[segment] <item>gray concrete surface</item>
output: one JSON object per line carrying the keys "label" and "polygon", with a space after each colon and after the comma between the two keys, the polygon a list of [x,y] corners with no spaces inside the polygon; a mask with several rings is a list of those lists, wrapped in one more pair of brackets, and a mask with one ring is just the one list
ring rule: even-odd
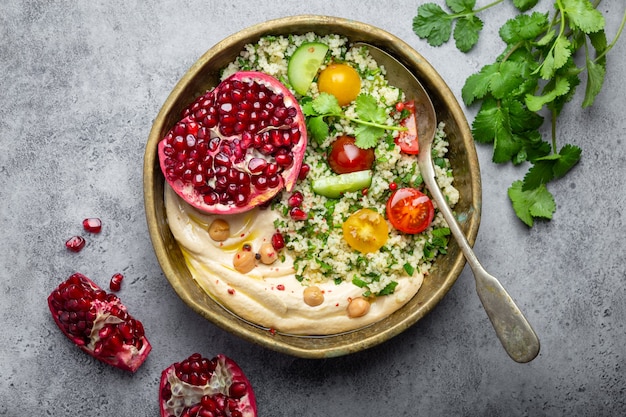
{"label": "gray concrete surface", "polygon": [[[293,358],[247,343],[217,328],[191,311],[176,295],[161,272],[153,252],[145,222],[142,191],[142,162],[144,146],[153,120],[176,81],[202,53],[223,38],[250,25],[273,18],[304,13],[333,15],[360,20],[387,30],[408,42],[431,61],[459,99],[464,79],[500,53],[501,45],[494,38],[500,25],[514,11],[508,2],[483,14],[485,42],[465,56],[450,45],[433,49],[411,32],[412,20],[421,1],[254,1],[91,1],[5,0],[0,6],[0,313],[0,415],[12,417],[29,415],[72,416],[156,416],[159,371],[196,350],[208,355],[223,352],[238,361],[255,385],[261,416],[626,416],[626,302],[625,229],[626,123],[625,112],[626,38],[612,51],[605,87],[593,108],[584,110],[574,103],[567,108],[558,127],[564,141],[583,148],[582,162],[565,178],[550,185],[559,205],[553,220],[529,229],[514,217],[505,189],[526,171],[491,163],[491,148],[478,145],[483,185],[483,217],[475,249],[486,267],[504,283],[533,324],[542,342],[541,354],[524,366],[511,361],[502,349],[475,294],[472,272],[467,267],[451,291],[436,309],[416,325],[383,345],[346,357],[318,361]],[[104,284],[115,271],[126,275],[121,297],[147,328],[154,352],[134,376],[98,363],[72,346],[57,329],[44,302],[50,290],[76,270]],[[102,234],[89,237],[87,247],[79,254],[68,253],[63,242],[80,231],[83,217],[99,216],[105,224]],[[624,7],[623,1],[604,1],[600,9],[606,15],[609,39],[616,33]],[[477,109],[465,109],[470,122]]]}

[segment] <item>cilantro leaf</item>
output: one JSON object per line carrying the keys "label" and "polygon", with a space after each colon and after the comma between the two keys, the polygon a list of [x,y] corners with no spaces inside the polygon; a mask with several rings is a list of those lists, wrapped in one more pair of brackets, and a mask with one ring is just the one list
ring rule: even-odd
{"label": "cilantro leaf", "polygon": [[570,84],[567,79],[563,78],[557,79],[553,89],[539,96],[534,96],[530,94],[526,94],[525,103],[529,110],[537,112],[546,104],[554,100],[558,96],[566,94],[570,91]]}
{"label": "cilantro leaf", "polygon": [[548,14],[544,14],[536,12],[531,15],[527,15],[523,14],[509,20],[500,28],[499,32],[500,36],[504,42],[510,45],[520,42],[529,41],[533,41],[545,31],[549,27]]}
{"label": "cilantro leaf", "polygon": [[308,100],[306,101],[302,101],[300,102],[300,106],[304,116],[317,116],[318,114],[314,109],[312,100]]}
{"label": "cilantro leaf", "polygon": [[516,141],[513,135],[510,124],[508,109],[504,108],[494,100],[486,100],[476,116],[472,125],[472,130],[475,140],[482,142],[493,142],[494,149],[492,158],[493,162],[498,163],[506,162],[512,160],[521,148],[520,143]]}
{"label": "cilantro leaf", "polygon": [[307,125],[307,129],[311,135],[312,139],[319,144],[324,142],[328,136],[329,132],[329,126],[325,121],[323,116],[317,116],[313,117],[310,117],[306,119]]}
{"label": "cilantro leaf", "polygon": [[453,35],[456,47],[462,52],[467,52],[478,42],[479,34],[483,27],[483,22],[477,17],[473,15],[470,15],[457,21],[454,30]]}
{"label": "cilantro leaf", "polygon": [[578,146],[568,144],[563,147],[559,152],[559,158],[555,162],[553,169],[555,177],[558,178],[562,177],[574,166],[579,162],[582,152],[581,148],[577,147]]}
{"label": "cilantro leaf", "polygon": [[387,113],[384,107],[379,106],[377,100],[372,96],[368,94],[360,94],[356,99],[356,110],[358,117],[366,121],[377,123],[385,123],[387,119]]}
{"label": "cilantro leaf", "polygon": [[521,132],[529,130],[536,130],[540,128],[543,123],[543,117],[538,114],[527,109],[521,101],[515,100],[508,100],[508,108],[509,112],[511,129],[515,132]]}
{"label": "cilantro leaf", "polygon": [[513,3],[516,8],[521,11],[526,11],[530,9],[535,6],[538,2],[538,0],[513,0]]}
{"label": "cilantro leaf", "polygon": [[582,105],[582,107],[590,107],[594,102],[596,97],[601,90],[603,85],[606,71],[606,63],[597,63],[587,58],[586,64],[587,70],[587,79],[585,95]]}
{"label": "cilantro leaf", "polygon": [[546,56],[540,68],[540,74],[543,79],[548,80],[554,76],[557,70],[566,64],[571,55],[571,42],[566,38],[559,36],[556,39],[552,47]]}
{"label": "cilantro leaf", "polygon": [[601,12],[594,8],[593,4],[588,0],[562,0],[563,7],[563,11],[571,26],[577,28],[586,33],[596,32],[604,29],[605,23],[605,19]]}
{"label": "cilantro leaf", "polygon": [[362,149],[367,149],[375,147],[379,139],[383,136],[384,132],[383,128],[365,125],[359,125],[355,130],[355,145]]}
{"label": "cilantro leaf", "polygon": [[483,99],[489,92],[496,98],[503,98],[507,96],[520,85],[523,81],[519,74],[518,65],[513,62],[506,61],[501,63],[497,62],[483,67],[479,72],[474,74],[467,78],[462,90],[462,98],[466,105],[471,105],[475,99]]}
{"label": "cilantro leaf", "polygon": [[524,191],[535,189],[540,186],[549,182],[554,179],[553,165],[553,161],[545,160],[538,160],[533,164],[524,177],[522,189]]}
{"label": "cilantro leaf", "polygon": [[418,13],[413,20],[413,31],[421,38],[426,39],[431,46],[439,46],[448,41],[452,31],[452,17],[438,5],[433,3],[426,3],[418,7]]}
{"label": "cilantro leaf", "polygon": [[540,218],[551,219],[553,214],[556,209],[556,205],[553,197],[544,184],[534,189],[526,191],[522,190],[522,181],[515,181],[508,190],[508,195],[511,201],[516,214],[527,226],[532,227],[534,223],[534,218]]}
{"label": "cilantro leaf", "polygon": [[582,151],[579,147],[572,145],[566,145],[560,150],[558,154],[553,154],[535,159],[534,164],[529,170],[524,178],[522,190],[526,191],[539,187],[542,184],[546,184],[554,179],[564,176],[572,167],[576,165],[580,158]]}
{"label": "cilantro leaf", "polygon": [[453,11],[457,14],[465,12],[471,12],[475,6],[476,0],[446,0],[446,5]]}
{"label": "cilantro leaf", "polygon": [[506,97],[516,88],[521,84],[522,80],[519,73],[517,64],[510,61],[506,61],[499,64],[497,73],[491,78],[490,85],[490,91],[495,98],[502,98]]}
{"label": "cilantro leaf", "polygon": [[327,93],[320,93],[318,97],[313,100],[312,105],[313,110],[319,115],[330,114],[339,114],[343,112],[335,96]]}

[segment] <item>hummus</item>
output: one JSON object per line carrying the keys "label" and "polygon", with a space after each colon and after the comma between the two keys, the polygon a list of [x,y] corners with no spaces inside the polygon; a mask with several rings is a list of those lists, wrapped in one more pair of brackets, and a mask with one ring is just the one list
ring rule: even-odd
{"label": "hummus", "polygon": [[[307,286],[296,279],[293,259],[287,249],[281,249],[279,259],[269,266],[258,261],[251,272],[243,274],[233,268],[233,256],[247,243],[256,251],[263,243],[268,242],[276,231],[273,227],[277,214],[269,209],[255,209],[242,214],[219,216],[200,213],[181,199],[170,187],[166,185],[165,196],[165,206],[170,229],[180,246],[188,267],[195,281],[221,305],[239,317],[262,327],[289,334],[304,335],[326,335],[340,333],[360,328],[378,321],[394,312],[411,299],[418,292],[423,280],[423,275],[417,271],[412,277],[398,277],[394,294],[373,298],[367,315],[351,318],[346,311],[351,300],[361,296],[365,291],[346,280],[338,284],[331,280],[316,284],[325,296],[321,305],[310,306],[304,302],[303,291]],[[214,241],[208,234],[207,228],[215,218],[225,219],[230,225],[230,238],[221,242]]]}

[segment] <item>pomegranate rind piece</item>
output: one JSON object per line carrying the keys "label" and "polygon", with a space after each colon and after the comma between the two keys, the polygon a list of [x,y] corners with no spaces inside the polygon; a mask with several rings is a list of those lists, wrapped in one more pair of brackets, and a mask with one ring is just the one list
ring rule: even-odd
{"label": "pomegranate rind piece", "polygon": [[190,415],[204,415],[199,412],[206,406],[207,400],[202,398],[208,395],[217,404],[221,403],[226,409],[229,405],[235,409],[226,410],[226,414],[215,414],[229,416],[236,410],[243,417],[257,417],[257,409],[255,395],[249,380],[236,362],[223,354],[219,354],[210,360],[214,369],[208,381],[202,385],[194,385],[178,378],[176,368],[185,362],[195,358],[207,361],[209,360],[196,353],[185,360],[171,365],[162,371],[159,388],[159,404],[161,417],[180,417],[185,411]]}
{"label": "pomegranate rind piece", "polygon": [[[123,370],[134,372],[143,364],[151,350],[151,345],[145,336],[142,323],[129,314],[126,307],[115,294],[109,294],[84,275],[76,272],[51,292],[48,298],[48,305],[55,322],[65,336],[86,353],[103,362]],[[105,338],[115,334],[131,332],[132,344],[118,337],[115,341]],[[111,350],[114,344],[116,348],[115,352]]]}
{"label": "pomegranate rind piece", "polygon": [[[158,151],[160,167],[168,184],[186,202],[202,212],[214,214],[234,214],[248,211],[270,200],[283,189],[292,191],[298,179],[307,143],[307,132],[305,118],[296,99],[286,86],[275,78],[264,73],[255,71],[240,71],[223,80],[219,85],[198,98],[183,111],[183,116],[158,144]],[[217,177],[218,163],[212,159],[208,162],[197,155],[215,156],[222,151],[215,148],[207,151],[208,142],[218,137],[220,145],[227,144],[235,154],[243,149],[243,155],[227,155],[231,160],[220,163],[243,175],[248,192],[231,191],[245,199],[239,202],[217,197],[224,194],[225,190],[218,190]],[[254,181],[261,175],[254,172],[248,165],[252,159],[265,159],[268,165],[278,166],[278,171],[270,175],[274,181],[270,186],[258,186]],[[271,110],[263,108],[253,110],[256,98],[243,98],[241,93],[236,100],[231,94],[234,85],[243,86],[243,96],[249,91],[258,92],[259,85],[263,90],[263,94],[281,97],[279,103],[265,97],[262,106],[273,106]],[[243,105],[230,113],[221,114],[223,103],[233,109],[235,101],[240,104],[247,100],[246,110],[242,110]],[[264,121],[252,122],[252,113],[260,113],[265,110],[271,113]],[[223,129],[227,121],[240,124],[237,128]],[[275,125],[270,121],[274,115],[281,122]],[[231,179],[225,186],[240,185]],[[213,109],[217,115],[207,116]],[[283,113],[277,117],[279,107]],[[262,145],[270,144],[270,150]]]}

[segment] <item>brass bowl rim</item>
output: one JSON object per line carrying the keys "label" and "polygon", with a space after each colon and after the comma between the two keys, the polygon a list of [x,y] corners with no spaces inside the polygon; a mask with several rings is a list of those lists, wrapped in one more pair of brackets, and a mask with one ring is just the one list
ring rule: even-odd
{"label": "brass bowl rim", "polygon": [[[465,259],[459,251],[443,285],[437,289],[429,299],[418,308],[395,323],[363,338],[353,337],[345,338],[345,334],[314,337],[306,337],[276,334],[265,330],[261,331],[240,319],[240,325],[232,325],[232,314],[224,309],[224,314],[214,315],[207,311],[204,301],[192,298],[178,285],[180,277],[169,256],[169,249],[164,241],[164,233],[172,233],[161,229],[166,226],[166,219],[161,222],[156,200],[163,200],[160,172],[158,161],[157,144],[161,140],[167,117],[171,115],[179,98],[183,95],[191,82],[217,57],[236,46],[255,42],[263,35],[288,33],[295,28],[316,28],[312,30],[302,30],[297,33],[323,30],[341,35],[345,32],[363,34],[370,42],[391,52],[401,61],[415,72],[431,95],[435,93],[458,127],[469,165],[471,196],[469,212],[463,223],[467,239],[473,246],[479,229],[481,210],[481,185],[478,161],[471,131],[464,114],[451,90],[427,60],[404,41],[386,31],[371,25],[353,20],[331,16],[315,15],[298,15],[271,20],[251,26],[227,37],[210,48],[194,63],[173,88],[153,123],[145,149],[143,170],[144,202],[148,229],[157,259],[166,277],[176,292],[190,308],[219,327],[250,342],[293,356],[312,359],[341,356],[370,348],[399,334],[422,318],[436,306],[455,283],[465,264]],[[304,346],[293,342],[293,338],[312,340]],[[356,336],[367,327],[349,333]]]}

